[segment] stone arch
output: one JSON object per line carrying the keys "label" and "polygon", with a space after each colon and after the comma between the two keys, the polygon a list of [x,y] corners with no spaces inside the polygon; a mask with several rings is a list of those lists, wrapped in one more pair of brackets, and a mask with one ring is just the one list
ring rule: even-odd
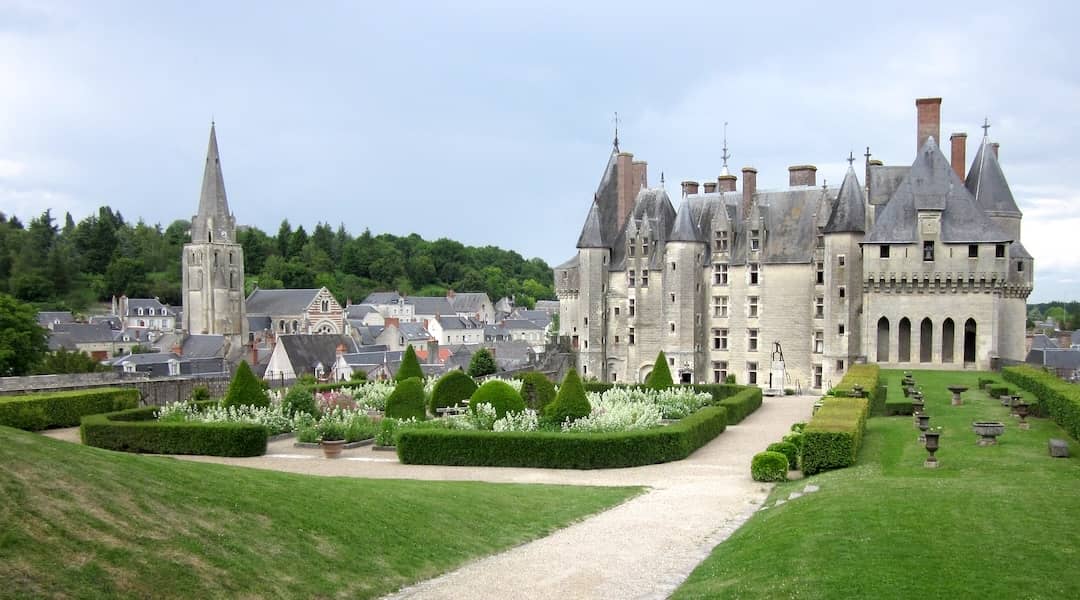
{"label": "stone arch", "polygon": [[889,354],[890,338],[890,324],[887,317],[882,316],[878,321],[877,328],[877,362],[889,362],[890,358]]}
{"label": "stone arch", "polygon": [[291,333],[298,333],[299,329],[299,323],[296,319],[291,322]]}
{"label": "stone arch", "polygon": [[920,328],[920,362],[927,363],[932,362],[933,358],[933,324],[930,318],[926,317],[921,321]]}
{"label": "stone arch", "polygon": [[315,328],[316,333],[323,334],[337,334],[338,330],[337,326],[329,320],[323,320],[319,321]]}
{"label": "stone arch", "polygon": [[654,365],[651,363],[647,363],[639,367],[638,373],[638,377],[637,381],[641,383],[645,382],[651,373],[652,369]]}
{"label": "stone arch", "polygon": [[941,351],[941,359],[943,363],[951,363],[954,361],[955,345],[955,324],[952,318],[947,318],[943,321],[942,328]]}
{"label": "stone arch", "polygon": [[898,362],[911,362],[911,321],[906,317],[902,317],[898,324]]}
{"label": "stone arch", "polygon": [[975,362],[977,357],[977,322],[972,318],[965,320],[964,331],[964,362]]}

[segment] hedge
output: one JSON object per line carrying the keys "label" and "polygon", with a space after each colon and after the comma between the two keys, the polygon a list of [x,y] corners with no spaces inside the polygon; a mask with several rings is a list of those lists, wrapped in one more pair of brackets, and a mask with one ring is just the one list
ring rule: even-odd
{"label": "hedge", "polygon": [[788,462],[788,458],[782,453],[774,451],[764,451],[756,455],[752,458],[751,469],[751,473],[753,480],[761,482],[783,481],[787,479]]}
{"label": "hedge", "polygon": [[991,385],[988,391],[989,395],[994,398],[1000,398],[1004,396],[1009,396],[1013,395],[1013,391],[1006,385],[995,384]]}
{"label": "hedge", "polygon": [[51,428],[77,426],[83,416],[134,408],[138,406],[140,395],[136,388],[98,388],[93,389],[46,393],[6,397],[0,397],[0,425],[33,431]]}
{"label": "hedge", "polygon": [[782,454],[787,458],[789,470],[793,470],[798,469],[798,457],[799,449],[794,443],[785,441],[771,443],[766,449],[767,452],[778,452]]}
{"label": "hedge", "polygon": [[406,430],[401,433],[397,443],[398,456],[402,463],[468,466],[492,466],[585,469],[629,467],[668,462],[685,458],[723,432],[726,427],[726,409],[722,407],[706,407],[672,425],[639,431],[614,433],[492,432],[449,430]]}
{"label": "hedge", "polygon": [[147,407],[82,417],[81,436],[84,444],[105,449],[128,452],[166,454],[182,454],[237,457],[257,456],[265,454],[267,448],[268,430],[262,425],[234,423],[161,422],[154,417],[158,407]]}
{"label": "hedge", "polygon": [[[672,387],[690,387],[694,392],[711,394],[714,405],[727,407],[727,425],[735,425],[741,422],[744,418],[760,408],[763,398],[761,389],[755,386],[747,386],[732,384],[694,384],[689,386],[677,385]],[[602,393],[617,387],[624,387],[632,389],[647,389],[643,384],[628,385],[594,382],[584,383],[586,392],[593,392]]]}
{"label": "hedge", "polygon": [[[880,376],[880,367],[876,364],[852,364],[848,369],[841,381],[833,388],[831,395],[838,397],[849,397],[853,395],[855,385],[861,385],[864,397],[868,399],[873,414],[890,414],[890,409],[887,403],[887,389]],[[910,405],[907,413],[894,413],[897,414],[911,414]]]}
{"label": "hedge", "polygon": [[807,475],[814,474],[829,469],[846,467],[854,464],[865,428],[869,405],[868,399],[862,398],[847,398],[825,397],[822,405],[805,428],[803,435],[802,464],[803,470]]}
{"label": "hedge", "polygon": [[1007,381],[1038,397],[1040,412],[1049,416],[1074,439],[1080,440],[1080,387],[1063,381],[1052,374],[1029,366],[1018,366],[1003,368],[1003,377]]}

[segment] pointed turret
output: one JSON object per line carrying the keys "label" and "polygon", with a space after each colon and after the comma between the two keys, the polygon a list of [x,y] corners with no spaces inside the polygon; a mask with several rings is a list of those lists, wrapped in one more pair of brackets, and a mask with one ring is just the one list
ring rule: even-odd
{"label": "pointed turret", "polygon": [[988,214],[992,216],[1021,216],[1021,212],[1017,206],[988,137],[984,137],[965,182],[966,187],[974,197],[977,204]]}
{"label": "pointed turret", "polygon": [[684,198],[676,215],[672,229],[667,241],[672,242],[704,242],[699,228],[693,218],[690,202],[688,198]]}
{"label": "pointed turret", "polygon": [[199,204],[198,214],[193,217],[191,233],[193,242],[233,242],[235,238],[235,220],[229,209],[224,184],[216,135],[216,126],[212,122]]}
{"label": "pointed turret", "polygon": [[849,166],[828,221],[823,230],[825,234],[847,232],[864,233],[866,220],[866,204],[862,186],[859,182],[853,167]]}
{"label": "pointed turret", "polygon": [[591,248],[605,248],[600,221],[599,208],[598,203],[594,202],[591,207],[582,230],[576,247],[580,249]]}

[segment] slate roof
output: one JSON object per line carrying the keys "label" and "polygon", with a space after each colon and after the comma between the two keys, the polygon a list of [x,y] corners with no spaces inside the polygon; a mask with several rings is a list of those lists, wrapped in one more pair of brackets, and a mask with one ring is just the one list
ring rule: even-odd
{"label": "slate roof", "polygon": [[823,229],[823,233],[845,233],[849,232],[864,233],[866,220],[866,202],[862,187],[858,180],[853,168],[849,166],[836,200],[832,207],[827,223]]}
{"label": "slate roof", "polygon": [[1013,197],[1012,193],[990,144],[988,137],[984,137],[964,184],[974,197],[978,206],[991,215],[1014,216],[1020,217],[1021,213]]}
{"label": "slate roof", "polygon": [[684,198],[677,213],[670,233],[667,237],[667,241],[692,242],[703,242],[701,231],[693,217],[688,198]]}
{"label": "slate roof", "polygon": [[385,326],[366,326],[360,321],[349,321],[355,336],[358,337],[361,345],[374,345],[377,337],[385,330]]}
{"label": "slate roof", "polygon": [[63,333],[66,340],[74,344],[99,343],[110,343],[114,341],[115,333],[113,329],[106,323],[89,324],[81,323],[62,323],[55,326],[54,330],[54,335],[58,333]]}
{"label": "slate roof", "polygon": [[649,257],[635,257],[642,268],[657,269],[662,268],[664,260],[663,253],[663,245],[675,219],[676,215],[667,192],[662,188],[642,188],[635,199],[634,205],[624,227],[612,236],[610,270],[625,270],[627,266],[627,237],[643,238],[647,235],[654,241],[650,246]]}
{"label": "slate roof", "polygon": [[941,240],[946,243],[999,243],[1011,241],[976,204],[974,199],[939,149],[933,137],[930,137],[920,150],[909,172],[878,216],[874,226],[867,236],[866,243],[892,243],[907,244],[914,243],[919,239],[917,231],[918,212],[924,210],[941,211]]}
{"label": "slate roof", "polygon": [[248,331],[253,332],[257,332],[269,330],[273,330],[273,325],[270,316],[253,316],[247,315],[248,327]]}
{"label": "slate roof", "polygon": [[337,358],[337,346],[344,345],[347,352],[356,352],[357,345],[351,338],[341,335],[311,334],[292,334],[277,336],[278,344],[282,344],[294,371],[297,375],[310,372],[320,362],[328,371]]}
{"label": "slate roof", "polygon": [[156,298],[129,298],[127,301],[127,313],[123,316],[140,316],[137,309],[142,308],[145,312],[150,309],[154,310],[154,316],[161,316],[161,309],[166,309],[166,316],[175,316],[175,311],[170,307],[162,303]]}
{"label": "slate roof", "polygon": [[485,341],[493,341],[499,338],[509,339],[510,333],[500,324],[486,324],[484,328],[485,334]]}
{"label": "slate roof", "polygon": [[558,313],[560,309],[559,301],[555,300],[537,300],[534,309],[537,311],[542,311],[548,313]]}
{"label": "slate roof", "polygon": [[382,305],[395,303],[399,301],[401,297],[395,290],[390,292],[374,292],[370,294],[364,299],[362,304]]}
{"label": "slate roof", "polygon": [[603,248],[608,246],[605,243],[600,222],[600,212],[598,204],[594,201],[587,216],[581,233],[577,243],[577,248],[581,249],[590,248]]}
{"label": "slate roof", "polygon": [[61,323],[74,323],[74,317],[70,311],[42,311],[37,313],[37,321],[40,326],[47,328],[51,328],[54,324]]}
{"label": "slate roof", "polygon": [[155,353],[140,353],[124,355],[113,359],[107,362],[112,365],[122,365],[126,363],[137,365],[141,365],[164,364],[172,360],[180,362],[181,357],[171,352],[157,352]]}
{"label": "slate roof", "polygon": [[590,211],[578,241],[578,248],[594,248],[609,247],[618,233],[619,216],[618,211],[618,180],[619,174],[618,159],[618,147],[614,146],[611,153],[600,182],[594,196]]}
{"label": "slate roof", "polygon": [[454,316],[452,317],[441,317],[437,319],[438,322],[444,330],[459,330],[484,329],[484,324],[474,318],[468,317],[460,317]]}
{"label": "slate roof", "polygon": [[453,308],[458,312],[468,312],[473,313],[481,310],[485,302],[490,305],[490,300],[486,293],[482,292],[463,292],[461,293],[456,293],[448,299]]}
{"label": "slate roof", "polygon": [[246,300],[246,311],[248,315],[270,316],[287,315],[298,315],[304,312],[311,304],[321,289],[255,289]]}
{"label": "slate roof", "polygon": [[396,326],[399,332],[407,341],[414,341],[429,340],[433,339],[431,335],[422,323],[412,322],[400,323]]}
{"label": "slate roof", "polygon": [[911,166],[895,166],[871,165],[869,178],[870,202],[875,205],[884,205],[892,196],[906,177],[910,170]]}
{"label": "slate roof", "polygon": [[508,330],[542,330],[545,328],[529,320],[523,319],[507,319],[502,322],[503,327]]}
{"label": "slate roof", "polygon": [[118,330],[123,328],[122,320],[118,316],[112,315],[97,315],[89,317],[90,324],[104,324],[112,329]]}
{"label": "slate roof", "polygon": [[1029,364],[1039,365],[1061,370],[1080,370],[1080,349],[1064,348],[1047,348],[1043,349],[1032,349],[1028,354],[1025,360]]}
{"label": "slate roof", "polygon": [[534,323],[542,328],[546,328],[551,323],[552,319],[549,313],[543,310],[538,310],[516,309],[510,316],[510,318],[519,319],[524,319]]}
{"label": "slate roof", "polygon": [[1071,335],[1071,345],[1080,345],[1080,330],[1075,330]]}
{"label": "slate roof", "polygon": [[405,303],[413,305],[415,315],[452,315],[457,312],[454,307],[446,297],[436,297],[410,296],[405,298]]}
{"label": "slate roof", "polygon": [[1032,338],[1031,350],[1051,348],[1058,348],[1057,342],[1044,334],[1035,334]]}
{"label": "slate roof", "polygon": [[351,320],[355,319],[362,320],[366,315],[377,312],[374,306],[367,304],[353,304],[345,307],[345,318]]}
{"label": "slate roof", "polygon": [[184,341],[182,347],[182,357],[191,359],[220,357],[224,355],[225,336],[221,335],[189,335]]}

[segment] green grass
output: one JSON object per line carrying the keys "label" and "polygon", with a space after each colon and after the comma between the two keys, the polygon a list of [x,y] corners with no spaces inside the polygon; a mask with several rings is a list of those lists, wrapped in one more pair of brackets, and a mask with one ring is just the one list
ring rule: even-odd
{"label": "green grass", "polygon": [[116,453],[58,441],[0,426],[0,597],[133,598],[287,598],[374,597],[447,571],[473,559],[518,545],[639,494],[641,488],[585,487],[323,478]]}
{"label": "green grass", "polygon": [[[870,418],[856,466],[776,486],[769,504],[813,483],[822,490],[757,513],[693,572],[673,598],[970,598],[1080,598],[1080,500],[1080,446],[1070,439],[1071,459],[1050,459],[1045,442],[1051,437],[1069,439],[1050,419],[1031,419],[1031,431],[1020,431],[1001,403],[974,389],[979,372],[915,372],[914,377],[923,389],[932,426],[943,426],[938,470],[922,467],[926,455],[909,416]],[[1007,426],[996,447],[976,447],[971,421],[999,420]],[[951,394],[944,388],[952,383],[969,384],[964,406],[950,407]],[[885,371],[890,395],[899,392],[900,371]]]}

